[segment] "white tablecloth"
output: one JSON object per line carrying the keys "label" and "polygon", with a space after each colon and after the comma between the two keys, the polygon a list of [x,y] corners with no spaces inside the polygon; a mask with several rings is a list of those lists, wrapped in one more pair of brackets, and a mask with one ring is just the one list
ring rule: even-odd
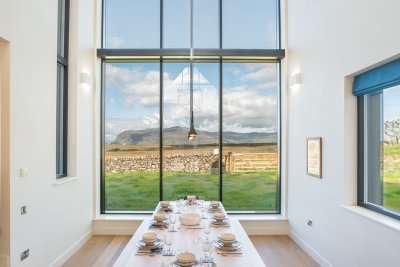
{"label": "white tablecloth", "polygon": [[[261,267],[265,266],[261,258],[245,232],[243,228],[237,220],[231,219],[230,227],[212,227],[210,237],[214,240],[220,233],[229,232],[235,233],[238,240],[242,241],[243,247],[241,248],[242,256],[235,255],[223,256],[217,253],[218,250],[214,247],[211,255],[216,263],[217,267],[247,267],[252,266],[257,267]],[[136,242],[140,240],[143,233],[149,230],[150,222],[147,220],[142,223],[133,236],[113,266],[120,267],[124,266],[145,267],[152,267],[167,266],[176,260],[175,256],[164,256],[157,254],[153,256],[147,255],[135,255],[137,249]],[[176,251],[184,249],[195,254],[197,258],[203,257],[201,238],[204,236],[203,229],[187,229],[181,228],[178,219],[174,227],[179,228],[177,232],[172,233],[173,237],[172,250]],[[158,237],[162,239],[165,234],[169,230],[164,230],[152,228],[150,229],[157,233]],[[190,211],[201,211],[195,210],[195,204]]]}

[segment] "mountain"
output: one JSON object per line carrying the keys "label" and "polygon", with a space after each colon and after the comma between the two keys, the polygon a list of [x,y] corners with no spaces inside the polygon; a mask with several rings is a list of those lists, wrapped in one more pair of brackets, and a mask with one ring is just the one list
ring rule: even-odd
{"label": "mountain", "polygon": [[[159,144],[159,129],[145,129],[143,130],[130,130],[124,131],[117,135],[114,144]],[[247,133],[241,133],[228,131],[223,133],[224,143],[236,144],[247,143],[276,143],[277,139],[276,132],[270,133],[253,132]],[[187,135],[190,128],[181,127],[180,126],[163,129],[164,136],[163,143],[166,145],[186,145],[194,143],[187,140]],[[199,145],[212,144],[217,144],[219,139],[219,132],[212,132],[197,130],[198,136],[194,142]]]}

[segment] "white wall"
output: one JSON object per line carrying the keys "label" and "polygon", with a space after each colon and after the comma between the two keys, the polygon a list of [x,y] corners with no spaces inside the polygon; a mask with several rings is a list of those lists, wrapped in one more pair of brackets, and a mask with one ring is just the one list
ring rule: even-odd
{"label": "white wall", "polygon": [[[288,214],[293,237],[320,256],[320,263],[338,266],[399,266],[400,258],[399,250],[400,232],[400,223],[391,220],[392,228],[343,208],[342,205],[355,205],[356,189],[356,100],[351,94],[351,80],[344,77],[400,53],[399,17],[400,1],[394,0],[352,0],[321,1],[303,0],[288,0],[288,54],[289,74],[297,70],[301,70],[303,83],[300,90],[289,90],[289,161],[288,178],[289,182]],[[306,137],[323,137],[323,180],[305,175],[306,151]],[[307,219],[313,220],[313,227],[307,227]]]}
{"label": "white wall", "polygon": [[[10,42],[10,56],[11,64],[10,87],[11,91],[10,102],[11,121],[10,166],[11,249],[11,266],[47,266],[60,263],[68,250],[81,239],[90,236],[93,216],[93,160],[92,97],[93,91],[81,90],[78,78],[82,69],[93,74],[93,31],[94,27],[93,12],[94,1],[71,0],[71,47],[69,88],[71,93],[70,117],[71,127],[70,137],[71,150],[76,160],[71,162],[70,174],[79,176],[78,179],[59,185],[54,185],[56,169],[55,155],[56,151],[56,83],[57,1],[51,0],[28,1],[2,0],[0,4],[0,36]],[[30,248],[30,257],[24,261],[19,261],[21,251]],[[28,168],[28,177],[19,178],[19,169],[22,167]],[[28,214],[21,216],[19,208],[27,204]]]}

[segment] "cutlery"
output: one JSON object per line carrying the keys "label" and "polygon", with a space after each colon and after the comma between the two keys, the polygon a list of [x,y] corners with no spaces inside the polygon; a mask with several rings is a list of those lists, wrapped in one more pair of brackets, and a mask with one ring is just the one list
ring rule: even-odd
{"label": "cutlery", "polygon": [[242,253],[220,253],[221,256],[236,256],[241,257],[242,255]]}
{"label": "cutlery", "polygon": [[191,229],[203,229],[203,227],[199,226],[191,226],[193,227],[187,226],[182,226],[178,228]]}
{"label": "cutlery", "polygon": [[238,255],[242,255],[244,253],[240,252],[230,252],[218,251],[217,254],[222,254],[220,255],[227,254],[225,255],[231,254],[236,255],[234,254]]}

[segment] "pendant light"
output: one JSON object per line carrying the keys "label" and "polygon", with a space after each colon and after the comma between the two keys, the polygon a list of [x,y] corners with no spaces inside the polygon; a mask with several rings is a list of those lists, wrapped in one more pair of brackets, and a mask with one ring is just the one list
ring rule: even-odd
{"label": "pendant light", "polygon": [[192,141],[197,137],[197,133],[194,127],[193,105],[193,0],[191,0],[190,9],[190,60],[190,129],[188,135],[188,141]]}

